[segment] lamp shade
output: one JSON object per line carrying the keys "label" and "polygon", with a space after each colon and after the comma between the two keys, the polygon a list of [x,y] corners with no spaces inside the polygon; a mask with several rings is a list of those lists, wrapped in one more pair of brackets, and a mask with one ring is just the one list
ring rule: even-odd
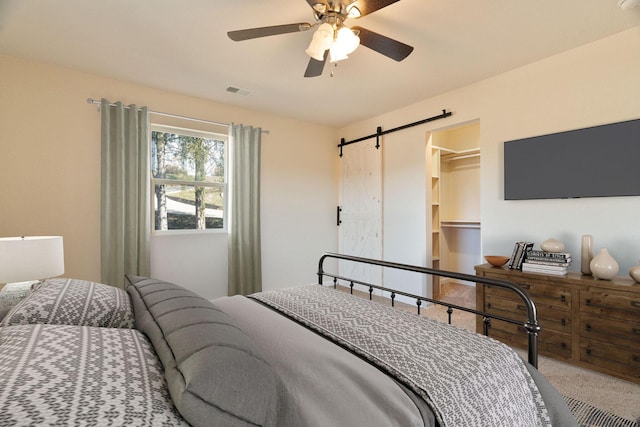
{"label": "lamp shade", "polygon": [[322,23],[324,24],[320,25],[314,34],[311,42],[308,48],[305,52],[311,57],[319,61],[323,61],[325,51],[330,48],[333,41],[333,29],[331,25],[327,23]]}
{"label": "lamp shade", "polygon": [[6,283],[36,280],[58,276],[64,273],[64,261],[63,240],[62,236],[32,236],[30,237],[10,237],[0,238],[0,283]]}

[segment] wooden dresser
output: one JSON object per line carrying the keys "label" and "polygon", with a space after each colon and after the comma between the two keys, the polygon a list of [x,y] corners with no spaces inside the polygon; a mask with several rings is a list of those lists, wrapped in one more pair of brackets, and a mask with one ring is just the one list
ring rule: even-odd
{"label": "wooden dresser", "polygon": [[[565,277],[523,272],[484,264],[475,267],[476,275],[520,284],[532,296],[538,311],[538,320],[542,329],[539,335],[539,354],[544,355],[635,382],[640,384],[640,284],[634,282],[631,278],[617,277],[610,281],[597,279],[571,271]],[[476,288],[477,309],[490,313],[525,319],[526,312],[522,301],[507,291],[477,283]],[[489,335],[512,346],[526,348],[527,340],[524,328],[492,319]],[[476,328],[480,334],[483,330],[482,319],[478,319]]]}

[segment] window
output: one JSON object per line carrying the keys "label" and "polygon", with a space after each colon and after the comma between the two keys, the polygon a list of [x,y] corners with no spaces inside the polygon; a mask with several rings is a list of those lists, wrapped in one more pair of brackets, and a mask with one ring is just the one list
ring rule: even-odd
{"label": "window", "polygon": [[151,182],[153,202],[154,233],[175,230],[226,230],[225,195],[227,190],[226,173],[226,159],[227,135],[158,125],[151,125],[151,167],[152,173]]}

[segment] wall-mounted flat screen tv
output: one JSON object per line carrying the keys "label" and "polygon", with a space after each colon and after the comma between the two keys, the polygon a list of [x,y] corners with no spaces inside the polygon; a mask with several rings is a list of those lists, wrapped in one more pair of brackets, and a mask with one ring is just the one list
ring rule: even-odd
{"label": "wall-mounted flat screen tv", "polygon": [[624,196],[640,196],[640,119],[504,142],[504,200],[510,200]]}

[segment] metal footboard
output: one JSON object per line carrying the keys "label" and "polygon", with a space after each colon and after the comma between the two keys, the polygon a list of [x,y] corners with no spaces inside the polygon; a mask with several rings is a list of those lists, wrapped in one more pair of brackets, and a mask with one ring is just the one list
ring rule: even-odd
{"label": "metal footboard", "polygon": [[[527,292],[515,283],[460,273],[385,261],[333,253],[326,253],[319,259],[318,270],[318,283],[323,284],[324,276],[333,278],[334,288],[340,279],[349,283],[352,293],[354,285],[363,285],[369,288],[369,296],[371,300],[374,288],[391,293],[391,304],[395,306],[395,299],[398,294],[416,300],[418,315],[420,310],[423,301],[440,305],[447,306],[448,320],[451,324],[451,317],[454,310],[459,310],[472,313],[483,317],[484,335],[488,336],[491,319],[495,319],[524,327],[528,336],[528,362],[537,369],[538,365],[538,334],[541,329],[538,323],[536,307],[533,301]],[[475,282],[507,289],[517,294],[526,306],[527,316],[526,321],[508,318],[469,308],[393,289],[380,285],[368,283],[351,278],[343,277],[339,275],[324,272],[324,261],[328,258],[384,267],[430,275]]]}

